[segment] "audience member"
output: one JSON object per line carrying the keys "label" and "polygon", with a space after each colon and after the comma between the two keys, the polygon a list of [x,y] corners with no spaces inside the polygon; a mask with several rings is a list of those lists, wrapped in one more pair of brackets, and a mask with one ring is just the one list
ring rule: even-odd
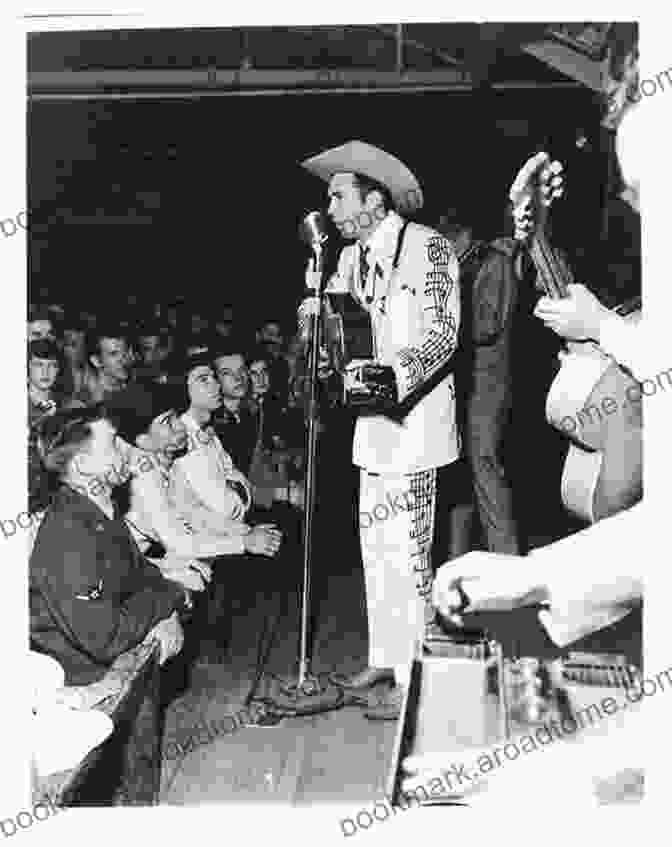
{"label": "audience member", "polygon": [[70,317],[67,313],[63,322],[63,339],[62,346],[65,366],[59,380],[64,397],[71,399],[81,391],[91,386],[94,375],[87,358],[86,336],[87,327],[81,317]]}
{"label": "audience member", "polygon": [[55,341],[47,338],[42,338],[30,342],[28,346],[28,419],[29,427],[28,450],[29,512],[33,514],[39,512],[45,507],[48,499],[48,479],[43,469],[37,446],[36,426],[48,415],[53,415],[62,404],[62,397],[54,391],[62,364],[61,353]]}
{"label": "audience member", "polygon": [[231,456],[236,467],[246,474],[249,473],[256,441],[256,427],[254,417],[246,401],[250,388],[250,380],[242,340],[232,339],[213,352],[213,362],[221,393],[221,403],[213,418],[213,427],[226,451]]}
{"label": "audience member", "polygon": [[185,589],[163,578],[160,572],[143,558],[113,504],[111,488],[122,479],[123,458],[117,446],[116,429],[101,406],[89,409],[67,410],[45,418],[40,427],[41,456],[46,468],[57,476],[61,484],[40,525],[30,559],[30,632],[32,648],[54,657],[65,669],[66,685],[84,685],[100,680],[116,657],[149,638],[160,641],[162,662],[181,650],[182,632],[177,613],[184,606]]}
{"label": "audience member", "polygon": [[131,369],[133,360],[126,330],[121,326],[112,324],[108,326],[102,325],[89,335],[87,341],[90,362],[94,372],[90,385],[84,387],[73,395],[73,400],[88,406],[103,402],[112,418],[123,414],[127,409],[138,410],[152,409],[151,391],[137,382],[130,382]]}
{"label": "audience member", "polygon": [[28,342],[43,338],[49,338],[56,341],[56,329],[51,315],[47,307],[43,306],[33,306],[29,306],[28,326],[27,330]]}
{"label": "audience member", "polygon": [[269,356],[270,389],[272,394],[277,397],[282,407],[286,407],[288,402],[290,371],[286,349],[286,341],[282,328],[281,322],[273,318],[266,320],[259,325],[256,334],[257,344],[266,350]]}
{"label": "audience member", "polygon": [[[222,405],[221,390],[212,368],[210,354],[202,353],[186,358],[181,370],[185,384],[183,398],[177,410],[187,409],[180,417],[187,431],[188,452],[174,462],[171,472],[171,487],[173,500],[178,511],[196,532],[219,534],[242,533],[246,552],[274,557],[279,549],[282,535],[273,524],[261,524],[253,530],[244,524],[252,502],[251,488],[246,478],[235,466],[230,455],[226,452],[210,423],[213,413]],[[214,572],[211,591],[207,593],[208,604],[204,653],[211,651],[210,658],[217,660],[225,644],[231,610],[231,596],[237,575]]]}
{"label": "audience member", "polygon": [[208,569],[193,563],[194,559],[246,553],[249,529],[243,522],[227,525],[225,532],[197,532],[178,511],[172,498],[170,471],[175,460],[186,454],[188,447],[187,429],[174,408],[173,398],[164,391],[155,394],[154,409],[148,414],[129,413],[121,419],[119,433],[128,443],[136,445],[131,465],[131,488],[130,507],[126,517],[132,532],[141,549],[160,544],[173,559],[183,559],[186,567],[194,567],[207,577]]}
{"label": "audience member", "polygon": [[167,360],[173,351],[172,336],[156,321],[148,321],[141,326],[137,334],[137,342],[139,358],[135,371],[136,377],[139,381],[161,384],[166,384],[168,371]]}
{"label": "audience member", "polygon": [[229,339],[234,333],[234,311],[232,306],[225,306],[217,309],[217,316],[214,322],[214,332],[220,341]]}

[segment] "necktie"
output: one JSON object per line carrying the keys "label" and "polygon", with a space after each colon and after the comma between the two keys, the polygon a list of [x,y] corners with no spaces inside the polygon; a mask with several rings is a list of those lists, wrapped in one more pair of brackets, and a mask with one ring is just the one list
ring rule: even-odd
{"label": "necktie", "polygon": [[360,283],[362,291],[365,289],[367,282],[370,266],[368,260],[368,255],[370,251],[370,247],[362,248],[360,247],[359,259]]}

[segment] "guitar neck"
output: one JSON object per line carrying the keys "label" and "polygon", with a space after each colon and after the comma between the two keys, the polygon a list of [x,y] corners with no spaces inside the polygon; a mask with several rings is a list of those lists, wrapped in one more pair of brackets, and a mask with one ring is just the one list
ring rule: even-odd
{"label": "guitar neck", "polygon": [[574,282],[571,270],[547,241],[544,233],[540,230],[531,240],[529,252],[538,274],[540,282],[546,295],[554,299],[565,298],[568,294],[568,285]]}

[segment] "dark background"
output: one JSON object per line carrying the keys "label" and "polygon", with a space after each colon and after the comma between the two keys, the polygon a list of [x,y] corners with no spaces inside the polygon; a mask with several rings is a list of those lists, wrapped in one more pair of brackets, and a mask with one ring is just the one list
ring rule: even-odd
{"label": "dark background", "polygon": [[[503,220],[509,185],[525,159],[542,144],[565,162],[568,189],[556,215],[556,241],[571,246],[592,241],[599,235],[608,158],[598,144],[599,111],[593,94],[580,88],[508,91],[292,95],[127,101],[32,102],[28,114],[28,191],[30,215],[30,297],[48,292],[49,299],[94,309],[123,306],[129,293],[152,302],[184,294],[214,317],[218,304],[231,303],[258,317],[261,299],[265,312],[291,318],[301,292],[306,253],[297,236],[298,222],[309,209],[325,207],[326,185],[299,168],[303,158],[357,137],[396,154],[414,170],[425,191],[426,207],[417,218],[435,224],[440,214],[454,209],[484,237],[510,233]],[[574,140],[585,132],[589,143],[580,151]]]}

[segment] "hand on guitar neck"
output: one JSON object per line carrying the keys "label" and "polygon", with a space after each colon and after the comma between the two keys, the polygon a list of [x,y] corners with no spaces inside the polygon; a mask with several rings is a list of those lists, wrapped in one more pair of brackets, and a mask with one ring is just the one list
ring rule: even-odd
{"label": "hand on guitar neck", "polygon": [[531,256],[537,268],[545,296],[540,298],[534,313],[548,327],[561,337],[569,341],[600,340],[600,328],[604,320],[611,317],[611,311],[603,305],[585,285],[575,284],[570,269],[555,250],[547,242],[545,230],[549,210],[553,202],[564,195],[563,167],[560,162],[550,160],[548,154],[541,152],[530,158],[521,169],[510,190],[510,198],[512,203],[516,239],[528,242]]}
{"label": "hand on guitar neck", "polygon": [[[560,254],[548,242],[545,231],[550,204],[564,193],[562,166],[542,152],[527,160],[510,189],[517,238],[525,242],[537,272],[539,285],[546,295],[539,300],[534,312],[550,329],[569,342],[565,353],[561,355],[561,368],[550,389],[546,404],[547,421],[572,439],[561,482],[563,502],[571,512],[593,523],[631,506],[642,497],[642,407],[629,400],[638,387],[632,377],[598,346],[607,322],[623,321],[603,305],[585,286],[575,284],[571,270]],[[620,414],[610,414],[616,408]]]}

